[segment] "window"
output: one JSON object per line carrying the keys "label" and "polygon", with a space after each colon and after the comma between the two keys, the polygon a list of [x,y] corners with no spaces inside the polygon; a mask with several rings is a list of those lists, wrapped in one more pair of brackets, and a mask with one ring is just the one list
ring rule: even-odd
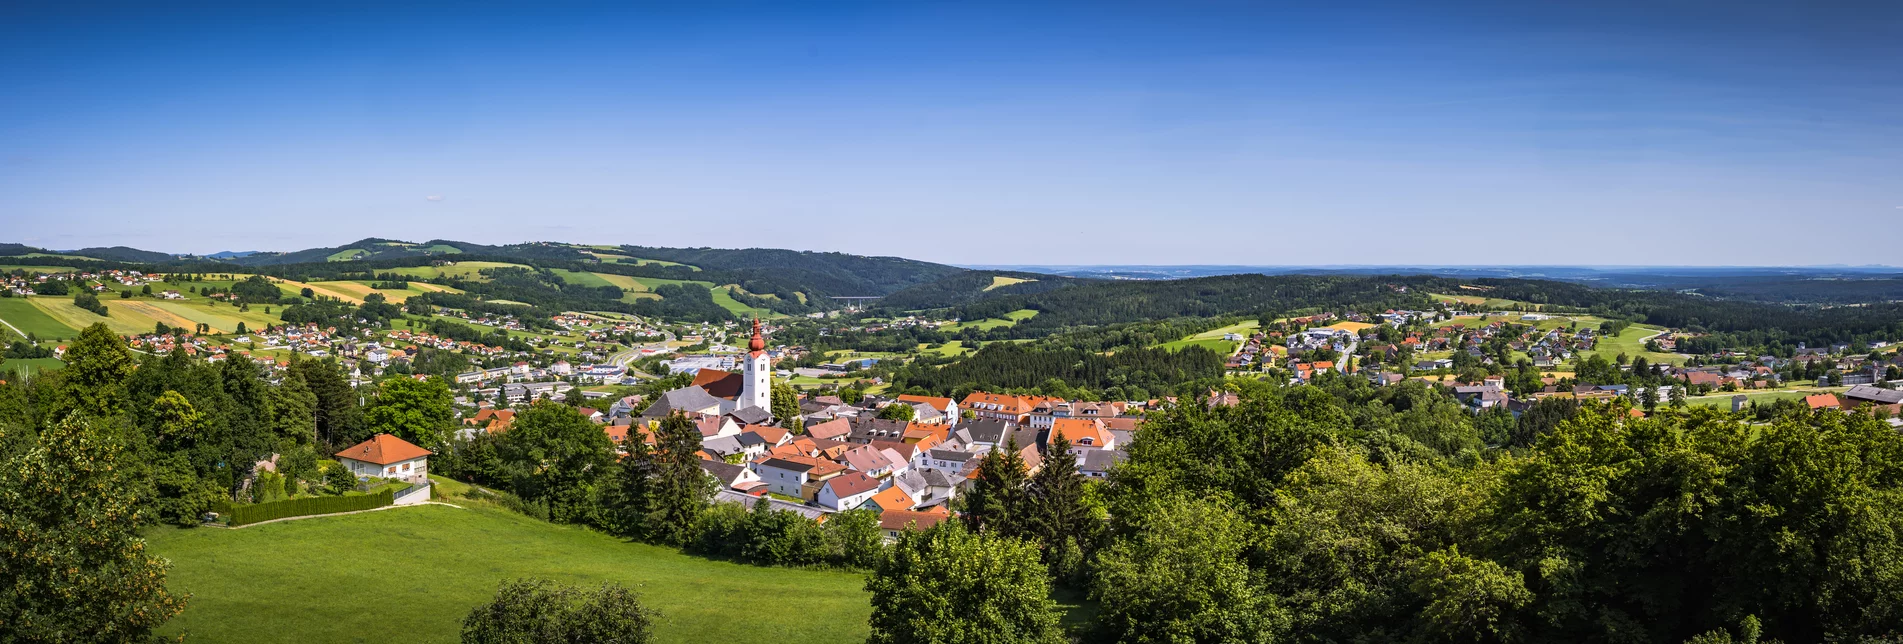
{"label": "window", "polygon": [[406,463],[402,465],[402,470],[407,472],[411,470],[411,463]]}

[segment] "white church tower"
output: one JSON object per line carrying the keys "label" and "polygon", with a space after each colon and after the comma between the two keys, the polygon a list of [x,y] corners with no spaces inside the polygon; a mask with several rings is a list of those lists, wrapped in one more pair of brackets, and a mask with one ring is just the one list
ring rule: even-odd
{"label": "white church tower", "polygon": [[744,360],[744,380],[736,408],[757,407],[764,410],[771,410],[771,370],[770,359],[765,350],[765,343],[758,318],[753,321],[753,331]]}

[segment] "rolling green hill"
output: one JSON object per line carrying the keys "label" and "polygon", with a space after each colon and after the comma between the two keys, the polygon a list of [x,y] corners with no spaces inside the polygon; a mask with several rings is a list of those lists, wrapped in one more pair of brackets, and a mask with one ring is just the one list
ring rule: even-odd
{"label": "rolling green hill", "polygon": [[507,578],[538,577],[589,585],[613,580],[639,592],[645,604],[660,611],[655,638],[662,642],[861,642],[867,637],[870,605],[859,573],[758,567],[687,556],[671,549],[629,542],[581,528],[545,523],[501,510],[433,505],[259,525],[236,530],[156,528],[148,535],[150,550],[172,562],[167,584],[175,593],[191,595],[185,611],[162,630],[204,642],[400,641],[409,642],[457,642],[461,620],[471,608],[491,598],[498,584]]}

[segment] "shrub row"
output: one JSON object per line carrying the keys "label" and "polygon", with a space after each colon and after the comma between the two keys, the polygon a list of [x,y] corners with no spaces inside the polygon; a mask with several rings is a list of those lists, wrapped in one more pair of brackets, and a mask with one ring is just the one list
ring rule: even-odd
{"label": "shrub row", "polygon": [[365,495],[306,498],[250,505],[236,506],[231,509],[229,524],[234,527],[282,518],[364,510],[391,505],[394,500],[394,492],[387,488],[378,492]]}

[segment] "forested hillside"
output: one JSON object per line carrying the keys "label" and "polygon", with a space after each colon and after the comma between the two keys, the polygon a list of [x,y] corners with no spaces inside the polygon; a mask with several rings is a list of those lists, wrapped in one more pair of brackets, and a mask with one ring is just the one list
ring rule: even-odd
{"label": "forested hillside", "polygon": [[1379,310],[1390,308],[1430,308],[1429,298],[1422,292],[1398,289],[1394,279],[1375,277],[1232,275],[1169,281],[1095,281],[1041,293],[1007,295],[953,308],[961,319],[984,319],[1022,308],[1040,311],[1039,315],[1008,329],[1012,337],[1033,337],[1067,327],[1124,323],[1184,317],[1211,317],[1236,314],[1289,313],[1325,307],[1344,307]]}
{"label": "forested hillside", "polygon": [[972,270],[949,275],[931,282],[910,287],[887,295],[877,303],[882,310],[899,311],[942,308],[966,304],[983,299],[1015,295],[1040,293],[1089,282],[1081,279],[1051,275],[1010,271]]}
{"label": "forested hillside", "polygon": [[762,249],[670,248],[635,246],[621,246],[622,250],[632,256],[691,265],[707,270],[725,270],[747,278],[760,279],[778,276],[792,279],[835,296],[872,296],[883,295],[965,271],[956,267],[896,257],[865,256],[842,253]]}

